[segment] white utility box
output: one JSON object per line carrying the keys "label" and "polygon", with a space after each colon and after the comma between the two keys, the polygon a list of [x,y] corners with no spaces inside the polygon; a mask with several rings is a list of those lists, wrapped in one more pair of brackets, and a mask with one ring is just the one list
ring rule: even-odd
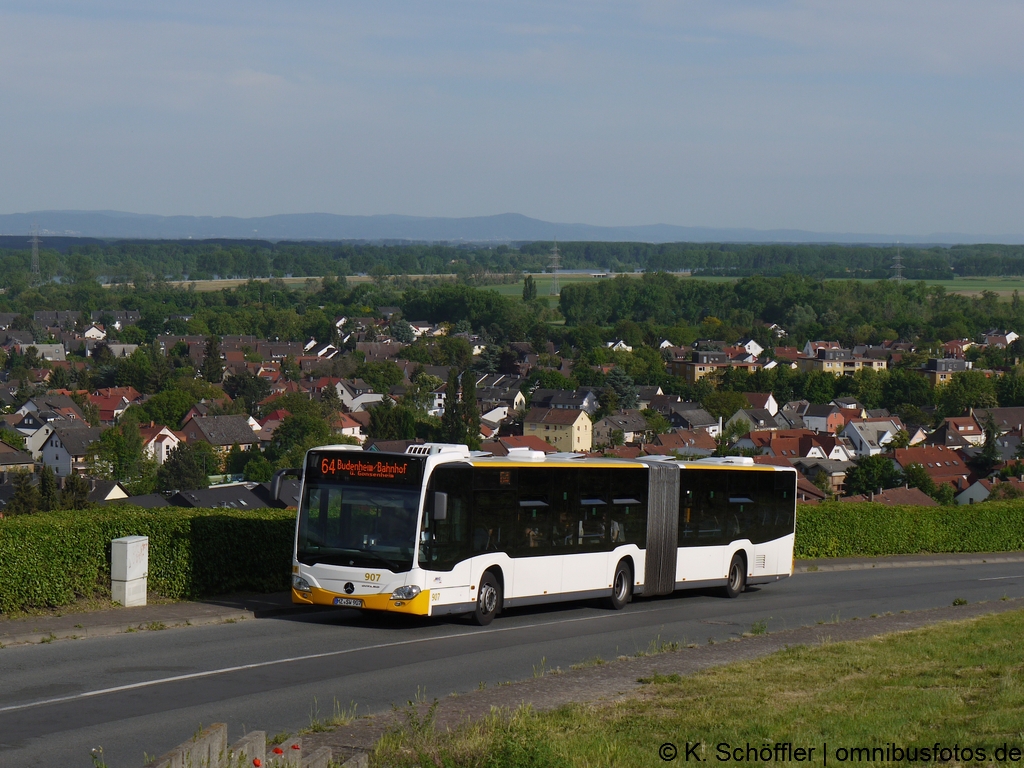
{"label": "white utility box", "polygon": [[130,536],[113,540],[111,548],[111,574],[112,578],[111,593],[112,600],[127,607],[146,605],[148,566],[148,536]]}

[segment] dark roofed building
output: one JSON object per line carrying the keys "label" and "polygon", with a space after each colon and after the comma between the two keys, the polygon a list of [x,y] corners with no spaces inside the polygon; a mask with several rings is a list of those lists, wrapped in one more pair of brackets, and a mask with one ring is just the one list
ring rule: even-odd
{"label": "dark roofed building", "polygon": [[247,449],[258,442],[258,437],[250,425],[248,415],[222,415],[220,416],[194,417],[188,420],[182,428],[188,442],[205,441],[224,453],[237,443],[242,449]]}
{"label": "dark roofed building", "polygon": [[180,491],[174,494],[168,501],[171,506],[199,508],[217,508],[250,509],[264,508],[268,506],[253,490],[257,483],[219,486],[198,490]]}

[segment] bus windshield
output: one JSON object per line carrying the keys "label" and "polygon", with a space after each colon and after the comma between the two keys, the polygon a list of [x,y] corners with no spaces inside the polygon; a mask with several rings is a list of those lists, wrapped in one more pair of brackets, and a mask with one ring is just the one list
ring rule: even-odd
{"label": "bus windshield", "polygon": [[344,566],[385,568],[393,572],[409,571],[413,565],[420,490],[418,486],[404,487],[323,483],[307,484],[299,511],[297,559],[305,565],[324,564]]}

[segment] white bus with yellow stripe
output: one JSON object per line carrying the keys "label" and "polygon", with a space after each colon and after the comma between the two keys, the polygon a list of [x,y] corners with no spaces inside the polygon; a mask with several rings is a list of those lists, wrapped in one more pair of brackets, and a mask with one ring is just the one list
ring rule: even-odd
{"label": "white bus with yellow stripe", "polygon": [[479,624],[487,624],[504,608],[567,600],[602,598],[621,609],[637,594],[658,595],[689,588],[720,587],[734,598],[750,584],[767,583],[792,575],[797,474],[790,468],[754,464],[750,458],[704,459],[692,462],[660,459],[618,460],[514,450],[502,458],[470,451],[464,445],[430,444],[413,446],[404,454],[364,452],[342,445],[309,450],[304,468],[293,564],[293,603],[329,605],[430,616],[469,613]]}

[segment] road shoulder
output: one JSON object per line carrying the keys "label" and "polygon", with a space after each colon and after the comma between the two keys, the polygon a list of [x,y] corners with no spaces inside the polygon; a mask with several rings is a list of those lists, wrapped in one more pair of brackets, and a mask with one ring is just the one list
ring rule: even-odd
{"label": "road shoulder", "polygon": [[360,718],[325,732],[305,734],[303,743],[313,749],[326,746],[339,758],[371,751],[379,739],[389,732],[407,725],[415,717],[421,722],[431,707],[434,727],[441,730],[451,729],[482,720],[497,710],[509,712],[526,703],[537,711],[551,710],[572,703],[610,703],[633,695],[642,687],[637,678],[649,678],[655,675],[690,675],[709,668],[760,658],[791,647],[861,640],[877,636],[908,631],[950,621],[960,621],[998,613],[1024,609],[1024,599],[1005,599],[1000,601],[955,606],[816,625],[755,636],[746,636],[722,643],[690,646],[651,655],[626,657],[600,664],[546,674],[541,677],[497,686]]}

